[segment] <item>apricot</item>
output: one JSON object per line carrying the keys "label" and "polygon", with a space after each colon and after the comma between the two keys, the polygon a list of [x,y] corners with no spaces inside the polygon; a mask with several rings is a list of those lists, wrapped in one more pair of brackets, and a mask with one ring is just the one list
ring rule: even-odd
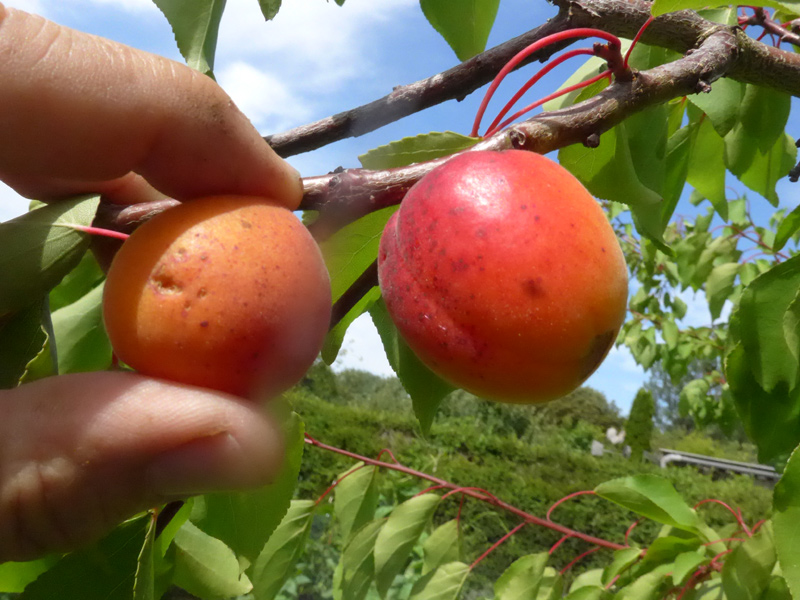
{"label": "apricot", "polygon": [[297,217],[278,203],[263,198],[227,196],[193,200],[159,214],[138,228],[124,243],[109,268],[103,299],[104,321],[114,351],[121,361],[145,375],[218,390],[244,397],[273,397],[299,381],[318,355],[330,321],[331,298],[330,281],[319,248]]}
{"label": "apricot", "polygon": [[455,157],[426,175],[412,187],[384,230],[379,251],[379,277],[382,294],[391,317],[410,348],[433,371],[451,383],[484,398],[515,403],[539,403],[561,397],[579,386],[598,367],[612,346],[625,317],[627,298],[627,269],[619,243],[601,207],[576,178],[558,164],[538,154],[518,150],[468,152]]}

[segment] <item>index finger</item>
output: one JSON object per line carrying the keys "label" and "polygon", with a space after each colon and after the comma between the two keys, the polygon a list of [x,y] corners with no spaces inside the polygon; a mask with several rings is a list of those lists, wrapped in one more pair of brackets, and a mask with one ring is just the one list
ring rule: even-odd
{"label": "index finger", "polygon": [[118,43],[63,27],[43,18],[0,5],[0,140],[0,178],[29,181],[38,179],[82,182],[102,182],[118,178],[134,170],[160,191],[178,199],[225,193],[268,196],[293,209],[298,205],[303,191],[298,173],[274,153],[224,91],[213,80],[184,65]]}

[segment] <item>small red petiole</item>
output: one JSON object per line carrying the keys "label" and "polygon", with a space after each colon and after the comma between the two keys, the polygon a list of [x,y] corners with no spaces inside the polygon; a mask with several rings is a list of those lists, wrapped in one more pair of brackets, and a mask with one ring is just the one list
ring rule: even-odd
{"label": "small red petiole", "polygon": [[642,26],[637,33],[632,42],[625,55],[623,65],[626,70],[628,70],[629,58],[634,48],[639,41],[643,33],[654,20],[654,16],[650,16],[646,22]]}
{"label": "small red petiole", "polygon": [[127,240],[131,235],[122,232],[89,226],[85,226],[74,224],[64,224],[64,226],[92,235],[96,235],[106,237],[123,240]]}

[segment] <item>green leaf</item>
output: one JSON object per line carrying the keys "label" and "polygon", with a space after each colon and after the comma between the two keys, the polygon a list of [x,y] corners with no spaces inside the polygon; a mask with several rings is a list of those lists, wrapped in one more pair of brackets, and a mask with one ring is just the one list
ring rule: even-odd
{"label": "green leaf", "polygon": [[363,168],[376,170],[394,168],[431,160],[456,153],[471,147],[481,140],[479,138],[474,138],[449,131],[444,132],[433,132],[405,138],[370,150],[358,157]]}
{"label": "green leaf", "polygon": [[737,81],[726,78],[721,78],[714,82],[710,93],[700,93],[688,96],[688,100],[706,114],[719,137],[725,137],[735,125],[739,117],[739,113],[745,91],[745,85]]}
{"label": "green leaf", "polygon": [[255,561],[267,541],[278,526],[288,509],[295,489],[302,459],[304,444],[304,424],[298,415],[290,412],[287,405],[279,406],[277,398],[270,406],[273,414],[284,412],[277,415],[281,422],[286,447],[283,465],[277,477],[272,483],[253,491],[209,494],[195,500],[200,506],[195,512],[194,523],[206,533],[223,541],[238,555],[246,557],[251,563]]}
{"label": "green leaf", "polygon": [[376,582],[380,595],[385,598],[389,588],[396,577],[403,569],[413,547],[428,523],[440,501],[440,497],[435,494],[424,494],[412,498],[402,503],[393,510],[386,523],[378,535],[374,550]]}
{"label": "green leaf", "polygon": [[783,577],[773,576],[768,586],[760,600],[792,600],[792,596],[789,589],[786,581]]}
{"label": "green leaf", "polygon": [[266,21],[272,20],[278,13],[281,7],[282,1],[280,0],[258,0],[262,13]]}
{"label": "green leaf", "polygon": [[334,590],[334,598],[344,600],[363,600],[367,593],[375,575],[374,560],[374,552],[375,542],[381,529],[386,524],[386,519],[379,519],[366,524],[354,534],[348,544],[343,549],[340,559],[340,575],[338,583]]}
{"label": "green leaf", "polygon": [[65,556],[28,586],[17,600],[46,600],[76,598],[83,600],[131,600],[134,582],[140,553],[145,541],[150,521],[149,514],[125,522],[98,543]]}
{"label": "green leaf", "polygon": [[[655,0],[651,8],[651,15],[656,16],[685,9],[696,10],[720,7],[729,5],[729,3],[722,0],[713,1],[705,0]],[[757,5],[766,7],[779,8],[795,5],[794,0],[784,0],[782,3],[774,0],[760,0]]]}
{"label": "green leaf", "polygon": [[549,555],[546,551],[541,553],[526,555],[514,561],[497,580],[494,585],[495,600],[529,600],[537,596]]}
{"label": "green leaf", "polygon": [[552,567],[546,567],[540,584],[538,593],[535,600],[560,600],[562,597],[564,584],[562,575],[557,570]]}
{"label": "green leaf", "polygon": [[420,0],[420,5],[426,18],[438,33],[446,40],[457,56],[460,61],[464,61],[484,50],[496,16],[500,0]]}
{"label": "green leaf", "polygon": [[698,537],[691,535],[687,537],[680,537],[676,535],[662,535],[654,540],[647,549],[642,562],[649,567],[675,560],[681,554],[692,551],[697,550],[700,546],[702,542]]}
{"label": "green leaf", "polygon": [[662,335],[667,346],[670,350],[674,350],[677,346],[679,338],[679,330],[674,320],[664,319],[661,324],[662,328]]}
{"label": "green leaf", "polygon": [[749,437],[758,446],[758,458],[760,462],[770,462],[787,455],[800,441],[800,387],[788,394],[785,386],[779,386],[772,392],[766,392],[754,377],[751,367],[751,361],[740,342],[727,355],[725,366],[725,375],[739,415]]}
{"label": "green leaf", "polygon": [[336,359],[343,343],[347,330],[354,321],[364,313],[368,311],[373,304],[381,298],[381,292],[379,286],[374,286],[363,296],[356,303],[329,331],[325,339],[321,353],[322,359],[329,365],[333,363]]}
{"label": "green leaf", "polygon": [[771,579],[771,575],[777,559],[770,523],[765,523],[753,537],[749,538],[735,549],[726,559],[722,571],[722,578],[723,588],[728,598],[735,598],[739,600],[759,600],[768,587]]}
{"label": "green leaf", "polygon": [[24,562],[10,562],[0,563],[0,592],[9,593],[21,593],[32,582],[58,562],[58,556],[51,555],[44,558],[36,560]]}
{"label": "green leaf", "polygon": [[456,388],[440,378],[419,360],[400,335],[393,323],[383,301],[379,299],[370,309],[370,313],[380,336],[389,362],[412,400],[414,412],[424,433],[429,431],[439,405],[444,398]]}
{"label": "green leaf", "polygon": [[775,240],[773,246],[774,251],[780,251],[797,231],[800,230],[800,204],[784,217],[778,225]]}
{"label": "green leaf", "polygon": [[800,288],[800,256],[796,256],[775,266],[755,279],[743,292],[736,313],[737,330],[746,358],[754,377],[761,387],[768,393],[776,390],[780,386],[786,391],[794,389],[798,381],[798,371],[800,367],[794,349],[789,349],[784,330],[784,315]]}
{"label": "green leaf", "polygon": [[595,586],[584,586],[570,592],[563,600],[604,600],[610,597],[610,593],[601,587]]}
{"label": "green leaf", "polygon": [[602,577],[602,583],[607,586],[618,576],[632,566],[640,559],[641,553],[641,548],[631,547],[615,551],[613,557],[612,563],[604,569]]}
{"label": "green leaf", "polygon": [[637,578],[628,585],[623,588],[614,596],[615,600],[661,600],[669,586],[670,582],[670,574],[673,569],[673,565],[669,564],[664,564],[658,566],[651,571]]}
{"label": "green leaf", "polygon": [[595,490],[598,495],[638,514],[663,524],[694,533],[700,533],[702,523],[695,512],[685,502],[668,480],[658,476],[646,474],[621,478],[600,484]]}
{"label": "green leaf", "polygon": [[460,562],[453,562],[444,565],[417,580],[412,588],[409,600],[457,600],[463,584],[470,572],[469,566]]}
{"label": "green leaf", "polygon": [[673,569],[672,574],[673,584],[677,586],[683,585],[686,581],[696,570],[699,566],[705,563],[707,559],[701,552],[694,551],[690,551],[679,554],[675,559],[673,563]]}
{"label": "green leaf", "polygon": [[98,196],[69,199],[48,205],[0,224],[0,245],[3,249],[0,261],[0,316],[16,311],[38,300],[61,281],[64,276],[77,266],[89,246],[90,236],[74,229],[73,225],[90,226],[94,218],[100,201]]}
{"label": "green leaf", "polygon": [[353,534],[374,518],[379,498],[379,492],[377,484],[378,470],[375,466],[364,466],[364,463],[358,463],[351,468],[338,476],[338,483],[334,489],[334,511],[339,524],[342,541],[345,545]]}
{"label": "green leaf", "polygon": [[794,597],[800,597],[800,538],[797,534],[797,524],[800,520],[800,452],[796,448],[788,460],[781,479],[776,486],[774,491],[773,512],[774,537],[777,554],[782,572]]}
{"label": "green leaf", "polygon": [[452,519],[436,528],[422,545],[424,559],[422,573],[424,575],[447,563],[456,562],[462,559],[462,548],[461,529],[458,520]]}
{"label": "green leaf", "polygon": [[91,252],[86,252],[77,266],[65,276],[59,284],[51,290],[49,296],[50,310],[55,311],[80,299],[99,285],[105,275]]}
{"label": "green leaf", "polygon": [[771,149],[763,153],[759,151],[755,153],[748,169],[738,175],[740,181],[752,190],[762,195],[775,206],[780,202],[775,187],[778,181],[785,177],[795,165],[797,149],[793,141],[788,135],[783,135]]}
{"label": "green leaf", "polygon": [[703,119],[696,127],[696,135],[687,174],[687,182],[694,187],[696,191],[709,200],[724,221],[728,219],[728,205],[726,197],[725,182],[727,169],[724,160],[725,143],[708,119]]}
{"label": "green leaf", "polygon": [[627,139],[625,127],[621,124],[600,136],[600,146],[591,149],[579,144],[568,146],[559,151],[559,162],[581,181],[594,196],[603,199],[626,204],[631,208],[636,226],[640,233],[648,237],[668,254],[670,250],[663,244],[662,200],[659,194],[645,186],[637,176]]}
{"label": "green leaf", "polygon": [[52,320],[58,352],[58,365],[61,374],[104,370],[110,367],[112,359],[112,348],[104,327],[102,307],[103,283],[95,288],[82,298],[52,313]]}
{"label": "green leaf", "polygon": [[178,48],[189,66],[207,75],[212,75],[219,27],[226,0],[152,0],[168,20],[173,31]]}
{"label": "green leaf", "polygon": [[150,522],[146,533],[145,540],[139,555],[133,590],[133,595],[132,600],[157,600],[155,593],[155,536],[157,522],[156,515],[151,512]]}
{"label": "green leaf", "polygon": [[[47,336],[42,327],[42,321],[44,300],[40,298],[29,306],[12,314],[0,317],[0,389],[8,389],[16,387],[24,377],[30,363],[43,351],[47,340]],[[47,357],[50,352],[46,352],[43,356]]]}
{"label": "green leaf", "polygon": [[739,262],[727,262],[713,268],[706,282],[706,295],[710,311],[713,319],[718,319],[725,303],[732,294],[735,280],[738,274],[740,266]]}
{"label": "green leaf", "polygon": [[253,587],[246,575],[242,572],[238,560],[232,550],[221,541],[205,533],[188,520],[176,534],[173,542],[176,548],[175,557],[174,584],[195,595],[208,600],[223,600],[248,593]]}
{"label": "green leaf", "polygon": [[251,573],[251,580],[253,584],[253,595],[260,600],[273,599],[293,572],[295,564],[302,553],[310,531],[316,505],[312,500],[293,500],[289,509],[278,527],[270,538],[253,566]]}

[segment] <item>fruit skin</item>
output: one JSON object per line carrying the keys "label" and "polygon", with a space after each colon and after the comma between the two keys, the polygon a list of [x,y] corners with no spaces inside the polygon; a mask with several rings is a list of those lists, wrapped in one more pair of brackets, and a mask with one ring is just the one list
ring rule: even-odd
{"label": "fruit skin", "polygon": [[428,367],[449,382],[484,398],[516,403],[539,403],[561,397],[579,386],[598,367],[614,343],[625,316],[627,299],[627,268],[616,236],[599,204],[570,173],[551,160],[531,152],[510,150],[501,152],[473,151],[454,157],[422,178],[407,194],[398,210],[387,223],[379,250],[379,277],[382,294],[391,317],[408,345]]}
{"label": "fruit skin", "polygon": [[104,293],[104,320],[113,349],[120,360],[143,374],[247,397],[271,398],[299,381],[318,355],[330,322],[331,296],[329,276],[316,243],[294,214],[279,204],[263,198],[228,196],[193,200],[163,212],[138,228],[117,253],[108,272]]}

